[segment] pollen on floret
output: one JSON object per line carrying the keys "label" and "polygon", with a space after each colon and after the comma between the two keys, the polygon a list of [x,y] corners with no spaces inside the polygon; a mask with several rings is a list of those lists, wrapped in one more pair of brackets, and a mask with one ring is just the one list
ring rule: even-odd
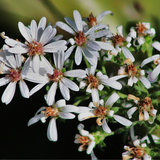
{"label": "pollen on floret", "polygon": [[87,82],[88,84],[88,88],[98,88],[99,82],[97,78],[91,74],[90,75],[86,77]]}
{"label": "pollen on floret", "polygon": [[133,64],[130,59],[126,59],[124,62],[124,63],[126,66],[126,73],[130,76],[128,77],[133,77],[137,74],[137,70]]}
{"label": "pollen on floret", "polygon": [[44,48],[43,50],[43,45],[40,43],[36,41],[32,41],[31,43],[28,43],[29,50],[28,51],[29,56],[42,55],[46,54],[43,52]]}
{"label": "pollen on floret", "polygon": [[75,43],[79,46],[83,46],[86,42],[87,40],[83,32],[79,31],[75,34],[74,40],[75,38]]}
{"label": "pollen on floret", "polygon": [[5,75],[8,77],[9,77],[11,82],[16,82],[20,80],[21,78],[20,73],[22,72],[20,70],[16,69],[9,69],[9,74]]}
{"label": "pollen on floret", "polygon": [[140,36],[144,36],[144,31],[148,29],[144,26],[144,25],[139,22],[140,23],[136,24],[136,31],[139,37]]}
{"label": "pollen on floret", "polygon": [[140,107],[140,108],[146,111],[149,111],[155,108],[153,106],[152,104],[151,99],[150,97],[145,97],[144,100],[139,101],[139,103],[138,103]]}
{"label": "pollen on floret", "polygon": [[52,75],[48,74],[48,77],[50,81],[59,82],[57,81],[61,80],[62,76],[63,78],[63,73],[59,70],[58,69],[54,69],[54,73]]}
{"label": "pollen on floret", "polygon": [[94,17],[92,13],[91,13],[88,18],[88,22],[90,27],[96,26],[97,25],[97,21],[96,17]]}
{"label": "pollen on floret", "polygon": [[121,35],[117,34],[111,38],[111,39],[113,43],[114,48],[116,45],[123,46],[123,44],[125,41],[125,40]]}
{"label": "pollen on floret", "polygon": [[43,112],[46,117],[57,117],[59,112],[60,111],[56,108],[54,108],[51,106],[47,107],[44,108],[47,110],[43,111]]}

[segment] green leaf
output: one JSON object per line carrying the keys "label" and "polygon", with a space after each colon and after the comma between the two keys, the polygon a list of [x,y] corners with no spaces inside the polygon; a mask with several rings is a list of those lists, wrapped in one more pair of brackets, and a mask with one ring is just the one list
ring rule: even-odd
{"label": "green leaf", "polygon": [[127,95],[120,92],[117,92],[117,94],[121,97],[119,98],[127,99]]}

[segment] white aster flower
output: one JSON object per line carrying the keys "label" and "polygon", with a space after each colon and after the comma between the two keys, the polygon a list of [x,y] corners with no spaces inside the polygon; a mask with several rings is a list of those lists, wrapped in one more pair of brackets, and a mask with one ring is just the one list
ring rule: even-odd
{"label": "white aster flower", "polygon": [[91,155],[91,159],[93,160],[97,160],[96,156],[94,154],[93,149],[95,146],[95,141],[94,141],[95,139],[93,135],[88,132],[89,131],[84,130],[84,126],[83,124],[79,124],[77,128],[78,128],[80,134],[76,134],[74,143],[80,144],[79,143],[82,145],[78,148],[78,151],[82,151],[86,150],[86,153]]}
{"label": "white aster flower", "polygon": [[103,100],[99,100],[99,97],[95,96],[96,97],[92,97],[93,103],[92,101],[89,105],[89,106],[88,110],[87,107],[79,107],[79,111],[78,120],[81,121],[82,121],[89,118],[97,117],[96,123],[100,126],[102,126],[103,130],[108,133],[111,133],[111,130],[108,125],[106,120],[108,117],[112,117],[118,122],[125,126],[129,126],[133,123],[131,121],[121,116],[114,114],[114,112],[111,108],[115,102],[119,99],[119,95],[117,93],[113,93],[108,99],[104,106],[104,102]]}
{"label": "white aster flower", "polygon": [[58,85],[59,83],[59,87],[62,95],[66,100],[69,100],[70,98],[70,89],[74,91],[79,91],[79,87],[71,80],[65,77],[81,77],[87,73],[84,70],[78,69],[62,72],[63,67],[64,63],[64,52],[60,51],[62,52],[54,53],[53,55],[54,59],[54,63],[56,68],[50,67],[45,74],[36,74],[32,72],[29,72],[26,76],[27,79],[31,81],[39,84],[34,87],[30,92],[30,96],[36,92],[40,89],[45,85],[50,82],[52,83],[49,90],[48,91],[46,97],[47,104],[49,105],[53,104],[56,92]]}
{"label": "white aster flower", "polygon": [[152,104],[151,98],[150,97],[146,97],[143,99],[139,99],[141,98],[136,97],[133,95],[129,94],[127,98],[129,101],[130,99],[134,100],[134,102],[139,106],[135,106],[129,109],[127,112],[129,118],[132,118],[132,116],[136,110],[139,110],[139,121],[143,121],[141,120],[147,121],[152,124],[153,123],[155,118],[156,118],[156,115],[157,111]]}
{"label": "white aster flower", "polygon": [[136,160],[143,160],[141,159],[146,160],[151,160],[151,155],[150,157],[147,153],[147,147],[146,143],[140,143],[142,142],[138,139],[134,141],[133,144],[134,146],[132,147],[128,146],[124,146],[124,148],[126,151],[127,152],[123,152],[122,155],[122,159],[125,160],[131,160],[129,159]]}
{"label": "white aster flower", "polygon": [[112,36],[106,37],[106,40],[110,41],[114,47],[110,52],[109,54],[111,55],[115,55],[116,56],[119,52],[123,51],[122,52],[127,59],[129,58],[133,63],[135,60],[135,59],[132,54],[129,50],[128,48],[131,46],[130,40],[131,42],[131,37],[127,36],[126,39],[123,35],[123,26],[121,25],[122,26],[118,26],[117,29],[118,33],[117,34]]}
{"label": "white aster flower", "polygon": [[[157,65],[154,69],[151,74],[151,79],[156,79],[158,76],[160,72],[160,55],[158,54],[152,56],[148,58],[147,58],[144,60],[143,61],[141,65],[141,67],[142,67],[147,64],[153,61],[155,65],[156,64]],[[159,42],[155,42],[151,44],[153,45],[152,46],[159,51],[160,51],[160,43]]]}
{"label": "white aster flower", "polygon": [[[138,46],[143,45],[141,44],[145,43],[145,38],[147,35],[154,36],[155,34],[155,30],[154,28],[150,28],[150,23],[144,22],[140,23],[140,21],[137,25],[136,23],[136,27],[131,27],[129,35],[131,37],[134,39],[133,44],[133,45],[137,47]],[[138,45],[135,43],[138,42]]]}
{"label": "white aster flower", "polygon": [[49,24],[46,28],[46,18],[44,17],[43,16],[39,22],[38,27],[35,20],[32,20],[30,25],[31,26],[27,27],[21,22],[18,23],[18,25],[20,32],[25,39],[26,40],[25,43],[22,43],[16,40],[15,40],[8,38],[5,39],[6,44],[10,46],[9,52],[16,54],[28,54],[28,56],[29,56],[25,62],[24,66],[22,71],[24,75],[26,75],[29,69],[30,65],[32,65],[33,71],[37,73],[39,71],[40,65],[40,61],[42,61],[44,68],[48,68],[50,65],[49,61],[46,59],[44,55],[47,53],[52,53],[57,52],[60,50],[65,50],[68,48],[65,46],[66,42],[65,40],[57,40],[57,38],[55,36],[57,31],[55,31],[57,30],[50,25]]}
{"label": "white aster flower", "polygon": [[91,66],[91,68],[86,68],[86,74],[83,79],[81,78],[79,78],[80,84],[80,88],[82,88],[82,89],[87,86],[86,91],[87,92],[91,93],[92,95],[93,93],[93,89],[94,91],[94,95],[96,91],[98,96],[98,90],[100,90],[101,91],[104,87],[104,85],[111,87],[115,89],[119,90],[123,87],[122,86],[119,82],[115,81],[117,80],[124,77],[123,75],[115,76],[110,78],[106,75],[103,75],[101,71],[97,72],[96,75],[97,76],[93,76],[95,75],[96,65],[95,66]]}
{"label": "white aster flower", "polygon": [[[89,13],[89,17],[84,17],[83,20],[86,21],[89,27],[89,28],[95,26],[99,24],[103,17],[109,14],[113,15],[113,13],[111,11],[107,10],[105,11],[104,11],[101,13],[96,17],[91,13],[90,15]],[[106,28],[107,29],[108,29],[107,25]]]}
{"label": "white aster flower", "polygon": [[124,62],[124,66],[120,67],[120,69],[118,71],[118,75],[125,75],[129,77],[128,81],[128,85],[130,86],[134,86],[133,85],[135,82],[136,84],[139,79],[147,89],[151,87],[151,85],[149,81],[145,76],[145,74],[144,70],[142,70],[139,68],[138,67],[136,68],[130,59],[126,59]]}
{"label": "white aster flower", "polygon": [[55,101],[51,106],[45,107],[41,107],[36,113],[28,122],[28,126],[29,126],[39,121],[40,119],[44,124],[49,116],[51,118],[48,127],[47,132],[47,136],[50,141],[57,141],[58,139],[57,129],[56,125],[56,121],[59,117],[63,119],[74,119],[75,117],[75,115],[69,112],[77,112],[79,108],[73,105],[67,105],[65,100],[64,99],[60,99],[62,100],[58,100],[55,104]]}
{"label": "white aster flower", "polygon": [[6,104],[9,104],[13,98],[14,94],[15,94],[16,86],[17,82],[19,82],[19,85],[20,91],[23,97],[28,98],[29,98],[29,90],[24,80],[25,79],[21,72],[22,62],[21,55],[14,55],[9,52],[8,51],[9,47],[6,45],[4,45],[3,48],[3,50],[0,55],[0,70],[1,74],[5,74],[5,77],[1,78],[0,81],[0,86],[2,86],[8,84],[8,85],[3,94],[1,98],[2,102]]}
{"label": "white aster flower", "polygon": [[82,60],[82,53],[84,56],[91,65],[95,65],[97,62],[97,57],[99,57],[99,51],[102,49],[108,50],[112,50],[113,48],[113,46],[111,44],[98,41],[94,40],[97,38],[100,38],[107,35],[108,34],[110,34],[110,31],[105,29],[103,29],[107,26],[103,24],[99,24],[91,28],[85,32],[84,31],[82,19],[80,13],[76,10],[74,10],[73,13],[74,19],[75,21],[67,17],[65,17],[66,24],[60,21],[56,23],[57,26],[73,35],[75,37],[68,40],[70,42],[72,46],[67,50],[65,56],[65,61],[69,57],[74,49],[75,48],[76,48],[75,55],[75,63],[79,66]]}

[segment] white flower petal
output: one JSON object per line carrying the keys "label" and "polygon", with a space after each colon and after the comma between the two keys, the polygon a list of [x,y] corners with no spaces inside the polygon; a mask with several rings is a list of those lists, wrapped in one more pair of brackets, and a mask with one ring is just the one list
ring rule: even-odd
{"label": "white flower petal", "polygon": [[60,112],[59,115],[62,119],[74,119],[75,117],[75,115],[71,113],[64,112]]}
{"label": "white flower petal", "polygon": [[60,81],[59,85],[62,96],[67,100],[71,99],[70,98],[70,92],[68,88],[61,82]]}
{"label": "white flower petal", "polygon": [[149,116],[148,112],[144,110],[144,119],[145,121],[149,120]]}
{"label": "white flower petal", "polygon": [[78,106],[78,112],[75,113],[79,113],[90,112],[91,110],[91,108],[82,106]]}
{"label": "white flower petal", "polygon": [[28,58],[27,59],[24,64],[21,72],[21,75],[26,75],[28,73],[30,64],[31,62],[31,58],[30,57]]}
{"label": "white flower petal", "polygon": [[43,56],[41,56],[41,61],[43,65],[47,72],[48,73],[53,74],[53,67],[52,66],[47,59]]}
{"label": "white flower petal", "polygon": [[77,107],[73,105],[67,105],[63,107],[61,107],[61,111],[66,112],[76,112],[77,114],[78,110],[78,107]]}
{"label": "white flower petal", "polygon": [[107,133],[111,133],[111,131],[107,123],[105,117],[102,122],[102,129]]}
{"label": "white flower petal", "polygon": [[143,157],[144,160],[151,160],[152,159],[151,156],[150,156],[146,153]]}
{"label": "white flower petal", "polygon": [[58,100],[56,103],[56,106],[57,108],[66,106],[66,101],[64,99],[60,99],[62,100]]}
{"label": "white flower petal", "polygon": [[97,23],[99,23],[103,17],[109,14],[113,15],[113,13],[111,11],[107,10],[105,12],[104,10],[101,14],[100,13],[98,17],[97,15],[97,19],[96,17],[97,20]]}
{"label": "white flower petal", "polygon": [[10,46],[14,47],[16,45],[23,46],[21,47],[26,47],[26,44],[24,44],[19,41],[9,38],[7,38],[6,40],[5,38],[5,43]]}
{"label": "white flower petal", "polygon": [[77,83],[75,83],[69,79],[64,77],[61,79],[61,80],[64,85],[74,91],[79,91],[79,87],[75,84]]}
{"label": "white flower petal", "polygon": [[14,94],[15,94],[16,86],[17,82],[10,82],[3,93],[2,97],[1,98],[2,102],[6,104],[9,104],[13,98]]}
{"label": "white flower petal", "polygon": [[76,65],[80,65],[80,64],[82,60],[82,51],[81,47],[77,46],[75,54],[75,61]]}
{"label": "white flower petal", "polygon": [[118,94],[117,93],[113,93],[108,99],[105,104],[105,106],[110,106],[110,107],[120,98]]}
{"label": "white flower petal", "polygon": [[156,42],[158,41],[152,43],[152,47],[153,47],[159,51],[160,51],[160,42]]}
{"label": "white flower petal", "polygon": [[49,123],[47,131],[47,136],[50,141],[57,141],[58,140],[57,129],[56,124],[56,120],[53,118],[52,118]]}
{"label": "white flower petal", "polygon": [[126,47],[122,47],[122,51],[125,57],[128,58],[133,62],[135,61],[135,59],[132,54]]}
{"label": "white flower petal", "polygon": [[87,154],[90,154],[92,151],[95,145],[95,141],[91,141],[91,142],[88,147],[86,151]]}
{"label": "white flower petal", "polygon": [[35,55],[33,58],[32,64],[33,70],[36,74],[37,73],[39,72],[40,64],[40,59],[39,55]]}
{"label": "white flower petal", "polygon": [[145,38],[143,37],[138,37],[137,42],[138,40],[139,45],[141,45],[145,43]]}
{"label": "white flower petal", "polygon": [[64,74],[65,76],[72,77],[84,77],[86,75],[86,71],[84,70],[79,69],[75,69],[75,70],[66,71]]}
{"label": "white flower petal", "polygon": [[31,23],[30,27],[31,33],[33,40],[37,40],[37,24],[35,20],[32,20]]}
{"label": "white flower petal", "polygon": [[155,67],[151,74],[151,78],[153,79],[157,78],[160,72],[160,65],[159,63],[156,67],[156,69]]}
{"label": "white flower petal", "polygon": [[75,46],[71,46],[65,53],[65,61],[68,59],[76,46],[74,45]]}
{"label": "white flower petal", "polygon": [[91,50],[100,51],[101,49],[100,45],[95,41],[91,41],[89,39],[86,43],[86,46]]}
{"label": "white flower petal", "polygon": [[129,126],[133,123],[131,121],[121,116],[117,115],[113,115],[114,119],[121,124],[125,126]]}
{"label": "white flower petal", "polygon": [[73,12],[75,23],[77,27],[78,31],[82,31],[83,29],[82,23],[82,19],[80,13],[76,10],[73,11]]}
{"label": "white flower petal", "polygon": [[32,38],[30,34],[22,22],[19,22],[18,25],[18,27],[23,37],[30,43],[32,40]]}
{"label": "white flower petal", "polygon": [[55,96],[57,87],[57,83],[55,81],[50,88],[47,94],[46,100],[48,105],[52,105],[55,99]]}
{"label": "white flower petal", "polygon": [[57,26],[71,34],[74,35],[75,33],[71,27],[70,27],[66,24],[62,22],[58,21],[57,23],[56,21],[56,26]]}
{"label": "white flower petal", "polygon": [[123,26],[121,25],[117,27],[116,26],[118,33],[119,31],[119,33],[123,38]]}
{"label": "white flower petal", "polygon": [[158,55],[155,55],[145,59],[145,60],[142,61],[141,67],[142,67],[147,64],[153,61],[158,59],[160,56],[160,55],[156,54]]}
{"label": "white flower petal", "polygon": [[90,154],[91,156],[91,160],[98,160],[93,151],[93,149]]}
{"label": "white flower petal", "polygon": [[7,77],[4,77],[0,78],[0,86],[6,85],[6,84],[10,82],[10,79]]}
{"label": "white flower petal", "polygon": [[102,48],[100,49],[107,50],[113,50],[114,47],[109,43],[107,42],[102,42],[94,41]]}
{"label": "white flower petal", "polygon": [[29,89],[25,82],[22,80],[19,82],[20,91],[23,97],[28,98],[29,98]]}
{"label": "white flower petal", "polygon": [[38,91],[45,85],[47,84],[45,83],[41,83],[37,85],[33,88],[31,90],[29,93],[30,97],[31,96]]}
{"label": "white flower petal", "polygon": [[[39,121],[42,116],[42,115],[37,115],[33,117],[32,117],[28,122],[27,126],[29,126]],[[45,115],[43,115],[43,116],[44,116]]]}
{"label": "white flower petal", "polygon": [[147,89],[151,87],[151,85],[148,79],[142,76],[142,77],[139,78],[139,79],[144,85]]}
{"label": "white flower petal", "polygon": [[78,120],[80,121],[84,121],[83,120],[91,118],[96,117],[92,112],[82,112],[84,113],[80,113],[78,116]]}
{"label": "white flower petal", "polygon": [[9,49],[9,52],[17,54],[21,54],[26,53],[28,52],[28,48],[26,47],[18,46],[20,45],[15,45],[14,47]]}
{"label": "white flower petal", "polygon": [[71,18],[67,17],[63,18],[65,19],[66,23],[72,27],[77,33],[78,31],[77,27],[75,23]]}
{"label": "white flower petal", "polygon": [[93,103],[99,104],[99,94],[97,89],[95,88],[93,88],[92,91],[91,96],[92,94],[92,99]]}
{"label": "white flower petal", "polygon": [[134,107],[130,108],[127,112],[127,114],[130,120],[132,117],[132,116],[134,113],[138,108],[137,107]]}

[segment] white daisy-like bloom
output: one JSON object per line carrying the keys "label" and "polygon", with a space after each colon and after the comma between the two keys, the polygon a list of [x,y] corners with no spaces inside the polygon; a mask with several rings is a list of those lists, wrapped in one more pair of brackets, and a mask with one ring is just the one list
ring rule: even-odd
{"label": "white daisy-like bloom", "polygon": [[111,57],[110,55],[114,55],[115,57],[119,52],[123,51],[122,52],[127,59],[129,58],[133,63],[135,60],[135,59],[132,54],[129,50],[128,48],[131,46],[130,40],[131,42],[131,38],[132,37],[128,36],[125,38],[123,34],[123,26],[121,25],[117,27],[118,34],[117,32],[117,34],[112,36],[106,37],[106,41],[108,41],[115,47],[110,51],[109,52],[109,60]]}
{"label": "white daisy-like bloom", "polygon": [[25,43],[20,43],[22,42],[13,39],[7,38],[5,39],[5,43],[11,47],[9,50],[9,52],[16,54],[26,54],[29,56],[28,57],[23,67],[22,73],[25,75],[26,75],[29,69],[30,65],[32,66],[34,72],[37,73],[39,70],[40,65],[40,61],[42,62],[45,69],[46,69],[51,66],[50,65],[49,61],[46,59],[44,55],[47,53],[52,53],[57,52],[60,50],[65,50],[67,49],[65,40],[57,40],[57,38],[55,36],[57,31],[55,31],[57,30],[50,25],[49,24],[46,28],[46,18],[44,17],[42,17],[37,26],[37,24],[35,20],[32,20],[30,25],[31,26],[27,27],[21,22],[18,23],[19,30],[22,35],[25,39]]}
{"label": "white daisy-like bloom", "polygon": [[[144,60],[143,61],[141,65],[141,67],[142,67],[147,64],[153,61],[155,65],[157,65],[153,70],[151,74],[150,73],[151,79],[156,79],[158,76],[160,72],[160,55],[158,54],[157,54],[152,56],[148,58],[147,58]],[[160,51],[160,42],[155,41],[157,42],[152,43],[152,46],[159,51]]]}
{"label": "white daisy-like bloom", "polygon": [[[113,13],[111,11],[107,10],[106,10],[101,13],[96,17],[91,13],[90,15],[89,13],[89,17],[84,17],[83,20],[87,22],[89,28],[95,26],[99,24],[103,17],[109,14],[113,15]],[[108,26],[106,26],[106,29],[108,29]]]}
{"label": "white daisy-like bloom", "polygon": [[103,29],[107,26],[103,24],[99,24],[93,27],[86,31],[84,31],[82,18],[81,17],[80,13],[76,10],[73,11],[74,21],[71,19],[67,17],[65,17],[65,20],[67,24],[64,23],[59,21],[55,25],[66,31],[74,36],[74,38],[69,39],[69,43],[70,42],[72,46],[67,50],[65,56],[65,61],[71,55],[72,51],[76,48],[75,55],[75,63],[79,66],[82,60],[82,55],[84,55],[84,56],[91,65],[95,65],[97,62],[97,57],[99,57],[99,51],[102,49],[108,50],[112,50],[113,48],[113,47],[110,43],[98,41],[94,40],[97,38],[100,38],[107,35],[108,34],[110,34],[110,31],[106,29]]}
{"label": "white daisy-like bloom", "polygon": [[145,97],[145,98],[141,100],[141,99],[131,94],[129,94],[127,98],[128,100],[132,100],[130,99],[134,100],[134,102],[139,106],[135,106],[131,108],[127,111],[127,114],[129,118],[132,118],[132,115],[136,112],[134,111],[139,110],[139,121],[143,121],[141,120],[147,121],[151,124],[153,123],[155,118],[156,118],[156,115],[157,111],[152,104],[151,98],[149,97]]}
{"label": "white daisy-like bloom", "polygon": [[86,153],[91,155],[91,159],[93,160],[97,160],[96,156],[94,154],[93,149],[95,146],[95,141],[94,141],[95,139],[93,135],[88,132],[89,131],[84,130],[84,125],[80,123],[77,128],[78,128],[80,134],[77,134],[75,135],[75,139],[74,143],[81,144],[81,145],[78,149],[78,151],[82,151],[86,150]]}
{"label": "white daisy-like bloom", "polygon": [[32,95],[39,90],[48,83],[50,82],[52,83],[49,90],[48,91],[46,96],[46,100],[48,105],[52,105],[54,101],[56,92],[59,83],[59,87],[62,95],[66,100],[69,100],[70,98],[70,89],[74,91],[79,91],[79,88],[76,83],[66,77],[81,77],[85,75],[86,73],[84,70],[78,69],[62,72],[63,67],[64,63],[64,52],[60,51],[62,52],[55,53],[53,54],[54,62],[56,68],[51,67],[49,68],[48,68],[47,72],[46,72],[42,74],[36,74],[31,71],[33,70],[29,70],[28,74],[26,75],[26,79],[35,83],[40,83],[34,87],[30,92],[30,96]]}
{"label": "white daisy-like bloom", "polygon": [[[130,31],[131,32],[127,35],[133,38],[134,39],[133,43],[134,47],[135,45],[136,47],[141,45],[145,43],[145,37],[148,35],[152,36],[151,37],[155,35],[156,31],[155,33],[155,29],[150,27],[150,23],[146,22],[141,22],[143,23],[138,22],[140,23],[136,24],[136,27],[131,27]],[[139,42],[138,43],[138,44],[135,43]]]}
{"label": "white daisy-like bloom", "polygon": [[56,121],[58,118],[65,119],[74,119],[75,117],[76,116],[72,113],[70,112],[77,112],[79,108],[73,105],[67,105],[65,100],[63,99],[59,100],[55,103],[55,101],[51,106],[45,107],[44,106],[39,109],[34,116],[28,122],[28,126],[29,126],[39,121],[40,119],[44,124],[49,116],[51,118],[48,127],[47,132],[47,136],[50,141],[57,141],[58,139],[57,129],[56,125]]}
{"label": "white daisy-like bloom", "polygon": [[128,85],[130,86],[134,86],[133,85],[135,82],[136,84],[139,79],[147,89],[151,87],[151,85],[149,81],[145,76],[145,71],[140,69],[141,68],[136,68],[130,59],[126,59],[124,62],[124,66],[120,67],[120,69],[118,71],[118,75],[125,75],[129,77],[128,81]]}
{"label": "white daisy-like bloom", "polygon": [[124,148],[126,151],[127,152],[123,152],[122,155],[122,159],[125,160],[131,160],[129,159],[136,160],[151,160],[151,156],[148,155],[146,151],[147,146],[146,143],[140,143],[142,142],[138,139],[134,141],[133,144],[134,146],[132,147],[128,146],[124,146]]}
{"label": "white daisy-like bloom", "polygon": [[78,120],[81,121],[85,120],[90,118],[97,117],[96,123],[100,126],[102,126],[102,128],[105,132],[110,133],[111,133],[111,130],[108,125],[106,119],[110,117],[113,117],[116,121],[125,126],[129,126],[133,123],[131,121],[121,116],[114,114],[114,112],[111,108],[115,102],[119,99],[119,95],[117,93],[113,93],[108,99],[104,106],[104,101],[101,99],[100,101],[99,98],[96,94],[92,97],[92,101],[94,102],[90,102],[89,107],[79,107],[79,111]]}
{"label": "white daisy-like bloom", "polygon": [[88,92],[92,94],[93,88],[95,93],[96,91],[98,95],[98,90],[100,90],[101,91],[104,87],[104,85],[111,87],[115,89],[119,90],[123,87],[122,86],[119,82],[115,81],[126,76],[122,75],[116,76],[110,78],[106,75],[103,75],[101,71],[99,71],[96,73],[96,77],[95,74],[96,66],[91,66],[91,68],[87,68],[85,69],[86,71],[86,76],[85,74],[84,78],[80,78],[78,79],[80,82],[80,88],[82,89],[86,87],[87,85],[86,92]]}
{"label": "white daisy-like bloom", "polygon": [[26,78],[22,75],[21,71],[22,65],[22,59],[21,55],[14,55],[9,52],[8,51],[9,47],[6,45],[4,45],[3,48],[3,50],[0,55],[0,70],[1,74],[5,74],[5,77],[1,78],[0,81],[0,86],[2,86],[8,84],[8,85],[3,93],[2,97],[1,98],[2,102],[6,104],[9,104],[13,98],[13,97],[15,93],[17,81],[19,84],[20,91],[22,96],[26,98],[29,98],[29,90],[24,80]]}

